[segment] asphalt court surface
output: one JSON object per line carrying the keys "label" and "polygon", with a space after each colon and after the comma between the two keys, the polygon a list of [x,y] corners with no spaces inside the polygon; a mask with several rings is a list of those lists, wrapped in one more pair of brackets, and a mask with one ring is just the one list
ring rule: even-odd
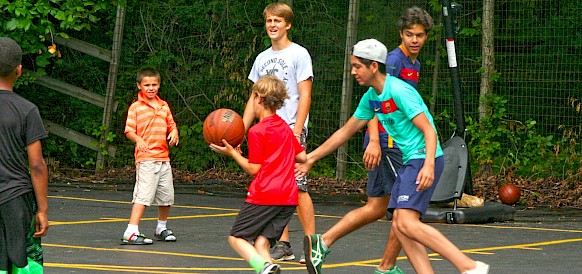
{"label": "asphalt court surface", "polygon": [[[49,189],[49,217],[51,226],[47,236],[43,238],[45,257],[45,273],[254,273],[247,263],[236,254],[227,243],[227,235],[244,198],[236,198],[190,194],[176,194],[176,202],[167,225],[176,233],[178,240],[170,243],[155,241],[153,245],[141,246],[120,245],[120,238],[127,225],[131,207],[131,191],[110,191],[68,187],[51,187]],[[514,221],[500,223],[478,224],[431,224],[445,235],[471,258],[489,263],[491,267],[490,273],[582,273],[582,209],[566,209],[558,211],[518,209]],[[389,221],[381,220],[368,225],[348,235],[334,243],[324,265],[323,273],[373,273],[383,251],[390,225]],[[354,204],[315,202],[316,228],[320,234],[337,222],[344,214],[358,206]],[[291,243],[297,258],[301,255],[303,233],[298,218],[294,217],[290,224]],[[152,238],[156,224],[157,207],[147,208],[139,230]],[[436,273],[458,273],[450,263],[428,250]],[[295,262],[281,262],[283,273],[307,273],[305,266]],[[402,251],[396,264],[408,273],[415,273]]]}

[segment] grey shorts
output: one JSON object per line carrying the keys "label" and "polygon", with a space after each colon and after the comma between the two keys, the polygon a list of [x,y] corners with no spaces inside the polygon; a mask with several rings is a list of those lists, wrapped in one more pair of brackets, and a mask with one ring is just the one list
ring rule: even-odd
{"label": "grey shorts", "polygon": [[170,162],[154,161],[145,161],[137,164],[136,167],[136,183],[134,189],[132,203],[142,204],[148,206],[155,202],[159,206],[168,206],[174,204],[174,192],[172,171]]}
{"label": "grey shorts", "polygon": [[[308,192],[308,189],[307,180],[305,176],[303,177],[296,177],[296,180],[298,187],[299,190],[304,192]],[[306,149],[307,143],[306,145],[307,130],[308,129],[304,128],[300,137],[300,143],[304,150],[306,150]],[[290,127],[293,128],[295,124],[291,124]]]}
{"label": "grey shorts", "polygon": [[396,179],[398,170],[402,167],[402,152],[396,148],[382,148],[382,154],[379,166],[377,166],[374,170],[368,171],[367,192],[367,197],[381,197],[391,195],[392,188]]}

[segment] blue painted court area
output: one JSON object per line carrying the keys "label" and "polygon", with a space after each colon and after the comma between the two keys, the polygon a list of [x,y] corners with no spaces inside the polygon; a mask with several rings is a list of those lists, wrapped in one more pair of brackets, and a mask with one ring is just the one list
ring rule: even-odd
{"label": "blue painted court area", "polygon": [[[48,234],[43,240],[45,255],[45,273],[254,273],[245,261],[239,258],[227,243],[228,233],[243,199],[193,194],[177,194],[168,225],[178,236],[177,242],[159,242],[146,246],[120,246],[120,238],[127,225],[131,207],[131,191],[109,191],[78,187],[50,187],[49,195],[49,217],[52,223]],[[514,221],[479,225],[453,224],[432,224],[472,258],[492,264],[490,273],[582,273],[582,261],[579,256],[582,249],[582,210],[572,209],[555,211],[523,209],[518,209]],[[373,273],[383,251],[391,222],[383,220],[371,224],[341,239],[334,244],[324,266],[324,273]],[[355,208],[357,204],[325,203],[325,197],[315,197],[316,227],[318,232],[323,232],[334,224],[346,213]],[[294,217],[291,222],[291,243],[298,259],[301,254],[303,234],[298,218]],[[157,207],[148,208],[139,229],[149,237],[153,237],[156,221]],[[458,273],[450,263],[429,251],[436,273]],[[282,262],[283,273],[307,273],[305,267],[297,262]],[[397,264],[408,273],[415,273],[402,252]]]}

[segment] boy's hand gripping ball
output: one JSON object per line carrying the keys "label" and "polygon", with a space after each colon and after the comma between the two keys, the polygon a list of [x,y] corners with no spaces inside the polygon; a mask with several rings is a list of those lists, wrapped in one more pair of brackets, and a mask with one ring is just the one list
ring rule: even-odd
{"label": "boy's hand gripping ball", "polygon": [[210,113],[206,118],[203,125],[203,136],[205,141],[209,144],[213,143],[219,146],[224,146],[221,139],[225,139],[231,146],[236,147],[244,140],[245,134],[245,127],[241,116],[231,109],[221,108]]}

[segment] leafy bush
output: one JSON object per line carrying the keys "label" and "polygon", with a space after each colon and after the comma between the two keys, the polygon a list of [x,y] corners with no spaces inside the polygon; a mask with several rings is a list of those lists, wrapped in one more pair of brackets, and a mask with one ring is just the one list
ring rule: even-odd
{"label": "leafy bush", "polygon": [[555,141],[552,135],[546,136],[539,134],[536,129],[536,121],[531,120],[521,121],[512,119],[506,108],[507,100],[500,96],[485,98],[489,113],[479,121],[470,117],[466,117],[467,123],[468,145],[473,161],[473,168],[478,176],[487,176],[493,174],[500,176],[511,174],[519,177],[530,178],[538,178],[554,176],[571,176],[575,174],[561,174],[565,170],[578,170],[580,166],[580,145],[579,138],[581,130],[580,126],[571,128],[564,128],[564,133],[561,139]]}

